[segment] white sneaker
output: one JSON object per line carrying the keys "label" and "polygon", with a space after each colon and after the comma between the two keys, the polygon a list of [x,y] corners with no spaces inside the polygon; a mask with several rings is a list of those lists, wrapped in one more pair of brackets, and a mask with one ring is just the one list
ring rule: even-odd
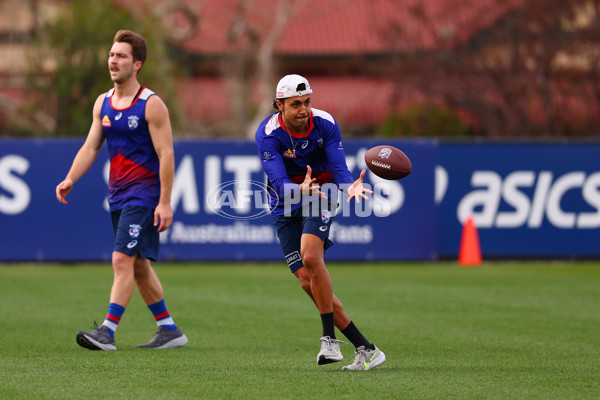
{"label": "white sneaker", "polygon": [[386,359],[385,354],[381,351],[375,346],[374,350],[365,349],[365,346],[361,346],[356,349],[355,353],[356,355],[353,363],[347,366],[343,366],[343,370],[368,370],[373,369],[378,366],[382,364]]}
{"label": "white sneaker", "polygon": [[343,356],[340,350],[339,343],[348,344],[340,340],[330,338],[329,336],[325,336],[320,338],[321,344],[321,349],[317,356],[317,361],[319,365],[342,361],[343,360]]}

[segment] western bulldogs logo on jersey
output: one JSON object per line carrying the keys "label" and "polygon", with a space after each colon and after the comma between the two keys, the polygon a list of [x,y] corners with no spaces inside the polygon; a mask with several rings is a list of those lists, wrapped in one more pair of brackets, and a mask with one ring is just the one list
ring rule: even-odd
{"label": "western bulldogs logo on jersey", "polygon": [[135,115],[133,115],[128,117],[128,125],[131,130],[135,130],[138,126],[139,117]]}

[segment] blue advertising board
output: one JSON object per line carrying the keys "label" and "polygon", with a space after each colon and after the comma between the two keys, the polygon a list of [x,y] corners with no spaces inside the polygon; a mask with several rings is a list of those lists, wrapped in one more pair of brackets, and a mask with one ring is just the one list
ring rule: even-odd
{"label": "blue advertising board", "polygon": [[107,188],[103,174],[105,152],[76,187],[68,198],[68,207],[57,202],[55,194],[55,186],[64,178],[76,153],[83,144],[83,140],[40,141],[36,140],[3,140],[0,144],[0,259],[17,261],[78,260],[111,260],[112,229],[103,202],[106,196]]}
{"label": "blue advertising board", "polygon": [[600,144],[442,144],[438,149],[438,166],[436,170],[436,198],[438,221],[438,253],[441,258],[455,258],[459,249],[462,226],[468,216],[472,216],[478,231],[483,258],[600,258],[600,165],[598,161]]}
{"label": "blue advertising board", "polygon": [[[456,259],[460,246],[462,227],[467,217],[472,216],[478,229],[483,258],[600,258],[600,168],[597,160],[600,144],[454,144],[412,140],[386,142],[403,150],[413,162],[413,173],[400,181],[385,181],[368,172],[365,180],[375,191],[372,199],[357,205],[342,201],[329,235],[336,245],[327,251],[327,260],[415,260]],[[65,206],[57,202],[54,188],[64,177],[84,140],[0,140],[0,261],[110,261],[113,235],[107,208],[108,154],[104,148],[90,170],[75,186]],[[283,258],[266,204],[264,186],[266,181],[254,144],[246,141],[181,141],[175,141],[176,169],[172,198],[174,222],[171,228],[161,235],[161,260],[266,260],[279,261]],[[364,152],[380,142],[347,140],[344,144],[349,168],[355,177],[365,168]]]}
{"label": "blue advertising board", "polygon": [[[73,140],[3,140],[0,144],[0,261],[107,261],[111,258],[113,234],[106,202],[108,174],[108,154],[104,148],[88,173],[77,183],[68,198],[69,205],[59,204],[55,196],[55,187],[65,176],[77,151],[83,143],[83,139]],[[264,188],[265,178],[254,144],[248,141],[175,141],[176,167],[172,196],[174,219],[172,227],[161,235],[160,258],[164,260],[268,260],[279,261],[283,258],[266,204]],[[389,144],[401,148],[418,167],[406,178],[400,181],[385,181],[368,172],[365,181],[376,191],[372,199],[357,205],[343,201],[334,220],[330,236],[336,245],[327,251],[327,260],[435,260],[437,251],[436,218],[433,182],[436,164],[436,143],[431,141],[389,142]],[[363,141],[344,141],[348,167],[356,178],[364,167],[364,151],[378,143]]]}

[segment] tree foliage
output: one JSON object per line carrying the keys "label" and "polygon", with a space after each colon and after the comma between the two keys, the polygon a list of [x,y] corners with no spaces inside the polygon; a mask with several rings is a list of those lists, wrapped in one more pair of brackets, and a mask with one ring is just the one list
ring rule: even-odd
{"label": "tree foliage", "polygon": [[[474,118],[470,131],[482,136],[498,137],[517,136],[540,137],[572,137],[595,136],[600,129],[600,90],[597,83],[600,77],[600,0],[523,0],[519,5],[465,41],[454,35],[434,34],[439,40],[432,50],[417,50],[412,53],[400,54],[387,66],[389,76],[393,77],[398,95],[409,88],[423,94],[437,104],[460,110]],[[402,40],[402,27],[390,27],[396,36],[389,35],[394,40]],[[425,17],[416,11],[413,16],[427,26]]]}
{"label": "tree foliage", "polygon": [[441,106],[430,106],[410,105],[402,113],[394,112],[390,113],[379,127],[377,136],[390,137],[400,136],[405,137],[461,137],[467,135],[467,129],[455,111],[447,107]]}
{"label": "tree foliage", "polygon": [[[109,78],[107,65],[108,55],[115,33],[121,29],[128,29],[142,34],[148,42],[148,57],[139,77],[139,82],[157,92],[167,104],[174,102],[175,94],[173,71],[163,40],[150,13],[141,12],[135,15],[129,10],[120,8],[114,0],[89,2],[84,0],[75,0],[60,10],[60,14],[43,25],[40,32],[33,45],[35,49],[28,77],[28,86],[32,101],[29,108],[32,113],[42,110],[49,114],[54,124],[46,127],[47,134],[57,136],[81,136],[87,134],[91,121],[93,105],[98,95],[113,87]],[[177,112],[171,116],[176,126]]]}

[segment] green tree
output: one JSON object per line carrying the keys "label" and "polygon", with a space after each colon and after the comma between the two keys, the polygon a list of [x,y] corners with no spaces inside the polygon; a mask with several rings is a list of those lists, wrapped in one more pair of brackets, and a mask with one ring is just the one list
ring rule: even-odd
{"label": "green tree", "polygon": [[461,137],[467,135],[467,129],[453,110],[446,107],[438,106],[429,106],[411,105],[405,109],[402,113],[391,112],[378,129],[377,135],[385,137],[393,137],[397,136],[412,137]]}
{"label": "green tree", "polygon": [[108,55],[115,33],[121,29],[128,29],[142,34],[147,40],[149,49],[148,57],[140,74],[140,82],[158,93],[170,109],[173,125],[177,127],[179,114],[175,102],[174,70],[168,56],[164,38],[160,33],[157,22],[150,13],[138,8],[135,15],[130,10],[120,7],[115,0],[99,1],[75,0],[67,4],[56,17],[44,23],[33,44],[35,57],[32,58],[28,78],[28,92],[31,99],[29,111],[35,113],[41,109],[51,116],[52,123],[46,125],[46,134],[57,136],[85,136],[89,130],[93,105],[98,95],[111,88],[107,65]]}

